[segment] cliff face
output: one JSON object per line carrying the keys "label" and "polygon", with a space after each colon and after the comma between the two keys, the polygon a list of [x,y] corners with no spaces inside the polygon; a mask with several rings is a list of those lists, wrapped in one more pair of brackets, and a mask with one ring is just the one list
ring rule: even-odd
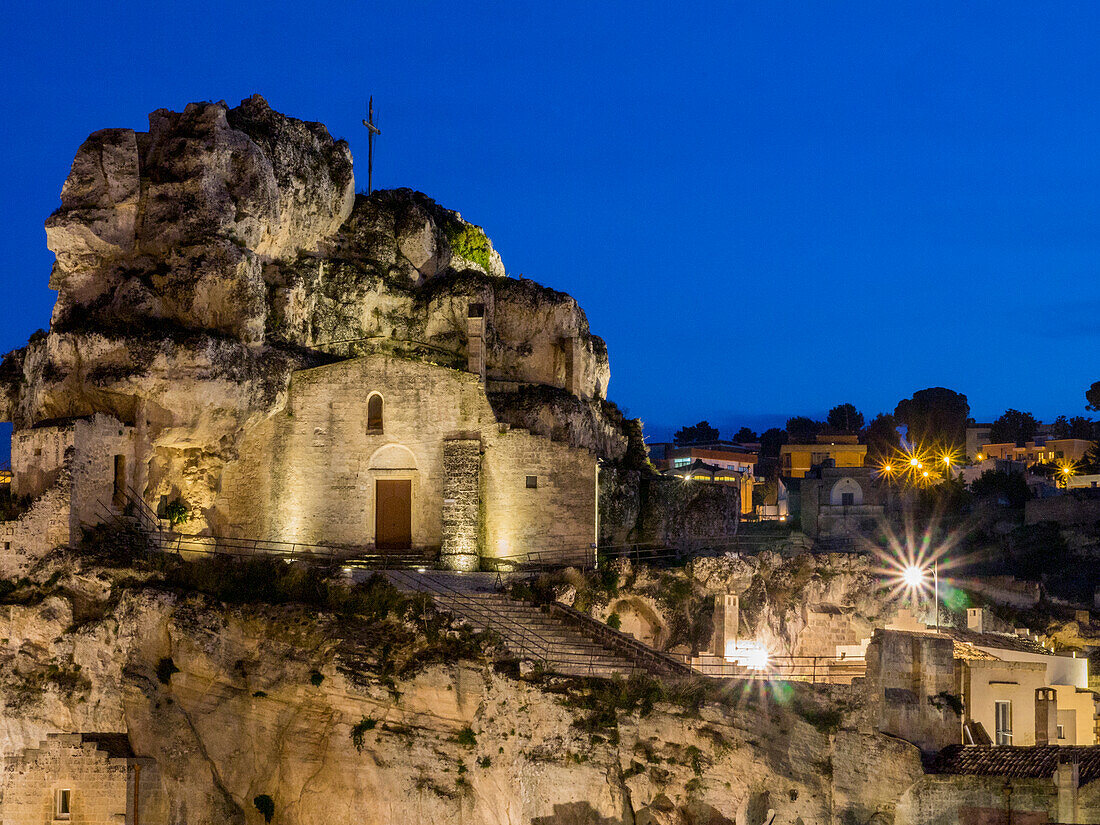
{"label": "cliff face", "polygon": [[233,108],[223,103],[192,103],[179,113],[160,109],[150,115],[148,132],[111,128],[94,133],[80,146],[61,194],[61,205],[46,223],[48,245],[57,257],[49,285],[59,292],[49,330],[0,362],[0,419],[23,429],[44,422],[105,412],[136,428],[149,460],[141,479],[177,478],[181,494],[201,510],[215,499],[224,463],[235,460],[242,433],[284,407],[290,372],[345,357],[378,352],[466,369],[470,305],[479,305],[486,319],[484,345],[490,384],[508,396],[531,384],[562,389],[571,400],[566,406],[545,404],[532,416],[539,431],[614,459],[624,454],[626,439],[602,407],[610,375],[606,349],[571,296],[510,276],[483,230],[419,193],[401,189],[356,197],[350,150],[320,125],[283,116],[256,95]]}
{"label": "cliff face", "polygon": [[732,823],[762,825],[773,810],[776,822],[845,823],[892,811],[892,803],[921,772],[916,749],[863,730],[858,703],[849,692],[833,695],[748,684],[719,689],[686,684],[658,691],[648,683],[615,687],[561,679],[526,681],[497,672],[478,656],[402,676],[378,663],[378,649],[359,636],[351,619],[292,605],[227,607],[207,598],[124,582],[133,572],[88,566],[67,559],[39,572],[40,594],[0,608],[4,683],[0,696],[0,729],[5,752],[16,752],[56,730],[127,731],[136,753],[156,758],[174,823],[260,822],[252,799],[265,793],[274,799],[277,823],[403,823],[417,821],[559,825],[590,823]]}

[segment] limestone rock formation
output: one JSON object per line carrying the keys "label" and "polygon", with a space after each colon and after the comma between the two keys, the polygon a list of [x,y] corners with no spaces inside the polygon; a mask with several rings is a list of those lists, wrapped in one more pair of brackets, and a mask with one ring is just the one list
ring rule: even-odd
{"label": "limestone rock formation", "polygon": [[[0,612],[0,757],[34,746],[54,731],[90,730],[127,732],[136,753],[156,758],[173,825],[260,822],[252,801],[261,793],[273,797],[278,822],[296,825],[369,822],[390,825],[414,821],[559,825],[570,823],[739,823],[763,825],[772,810],[778,823],[890,822],[894,801],[922,774],[918,751],[902,742],[864,729],[857,694],[813,692],[797,685],[778,690],[737,685],[717,701],[703,699],[697,685],[670,686],[663,695],[642,683],[604,687],[563,679],[525,681],[495,670],[476,658],[423,668],[414,675],[394,679],[355,651],[365,645],[341,632],[346,620],[298,606],[228,606],[198,595],[182,595],[133,581],[133,570],[104,568],[63,557],[52,560],[34,575],[37,589]],[[614,705],[633,694],[627,709]]]}
{"label": "limestone rock formation", "polygon": [[220,103],[191,103],[181,112],[158,110],[150,115],[148,132],[109,128],[92,134],[77,151],[57,209],[46,222],[48,247],[57,255],[49,285],[59,292],[49,329],[0,362],[0,418],[20,430],[51,421],[105,413],[134,428],[147,455],[136,481],[148,498],[170,492],[162,479],[186,479],[171,488],[201,512],[216,497],[223,466],[236,457],[242,433],[282,409],[293,370],[375,352],[467,369],[469,315],[483,312],[487,387],[501,421],[617,460],[627,449],[620,416],[605,400],[609,376],[607,351],[573,298],[507,274],[485,231],[419,193],[402,189],[356,197],[350,149],[322,126],[278,114],[258,94],[233,107]]}

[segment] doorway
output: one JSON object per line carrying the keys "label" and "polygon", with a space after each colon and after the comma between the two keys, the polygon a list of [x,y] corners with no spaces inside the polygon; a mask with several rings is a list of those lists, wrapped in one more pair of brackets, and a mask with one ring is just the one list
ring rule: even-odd
{"label": "doorway", "polygon": [[376,484],[376,508],[375,543],[378,550],[411,549],[411,479],[377,479]]}

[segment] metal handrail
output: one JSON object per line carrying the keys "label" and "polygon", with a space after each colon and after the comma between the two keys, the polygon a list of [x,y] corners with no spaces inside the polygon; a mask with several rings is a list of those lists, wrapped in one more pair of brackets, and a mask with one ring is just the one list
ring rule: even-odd
{"label": "metal handrail", "polygon": [[761,670],[726,661],[702,662],[691,664],[691,668],[702,675],[715,678],[732,678],[756,680],[807,681],[813,684],[845,684],[856,678],[864,676],[866,672],[866,659],[862,656],[840,657],[812,656],[769,656],[767,666]]}
{"label": "metal handrail", "polygon": [[610,639],[610,644],[617,647],[626,648],[631,652],[626,655],[634,661],[635,657],[655,661],[661,669],[677,672],[677,675],[688,676],[693,672],[691,666],[668,654],[657,650],[629,635],[621,632],[574,608],[554,601],[550,606],[552,612],[560,613],[575,624],[589,629],[595,634],[604,636]]}
{"label": "metal handrail", "polygon": [[[434,579],[413,576],[400,571],[386,571],[388,576],[406,584],[416,592],[429,593],[448,601],[453,609],[456,603],[461,603],[465,618],[472,616],[482,621],[488,630],[494,631],[494,627],[511,629],[507,642],[517,648],[516,653],[530,656],[550,667],[563,664],[587,666],[590,675],[594,673],[599,654],[615,656],[603,645],[593,641],[566,646],[542,635],[526,624],[510,618],[501,612],[486,605],[478,599]],[[637,662],[621,656],[616,656],[629,662],[631,673],[641,668]],[[581,647],[593,652],[575,654],[570,648]]]}

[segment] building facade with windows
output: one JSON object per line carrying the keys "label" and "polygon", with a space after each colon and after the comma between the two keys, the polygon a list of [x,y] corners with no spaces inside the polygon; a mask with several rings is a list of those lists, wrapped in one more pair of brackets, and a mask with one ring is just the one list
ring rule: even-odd
{"label": "building facade with windows", "polygon": [[995,444],[991,443],[983,445],[981,454],[983,459],[1008,460],[1026,463],[1029,466],[1042,463],[1075,462],[1082,460],[1093,444],[1085,439],[1072,438],[1060,439],[1038,436],[1033,440],[1020,445],[1012,442]]}
{"label": "building facade with windows", "polygon": [[858,443],[858,435],[819,435],[813,444],[783,444],[780,449],[780,472],[784,477],[795,478],[805,478],[811,469],[830,461],[836,468],[859,468],[864,466],[868,446]]}
{"label": "building facade with windows", "polygon": [[690,466],[700,461],[713,466],[742,473],[753,473],[759,460],[758,450],[732,442],[716,441],[689,445],[660,442],[648,445],[652,463],[659,470],[677,469]]}

